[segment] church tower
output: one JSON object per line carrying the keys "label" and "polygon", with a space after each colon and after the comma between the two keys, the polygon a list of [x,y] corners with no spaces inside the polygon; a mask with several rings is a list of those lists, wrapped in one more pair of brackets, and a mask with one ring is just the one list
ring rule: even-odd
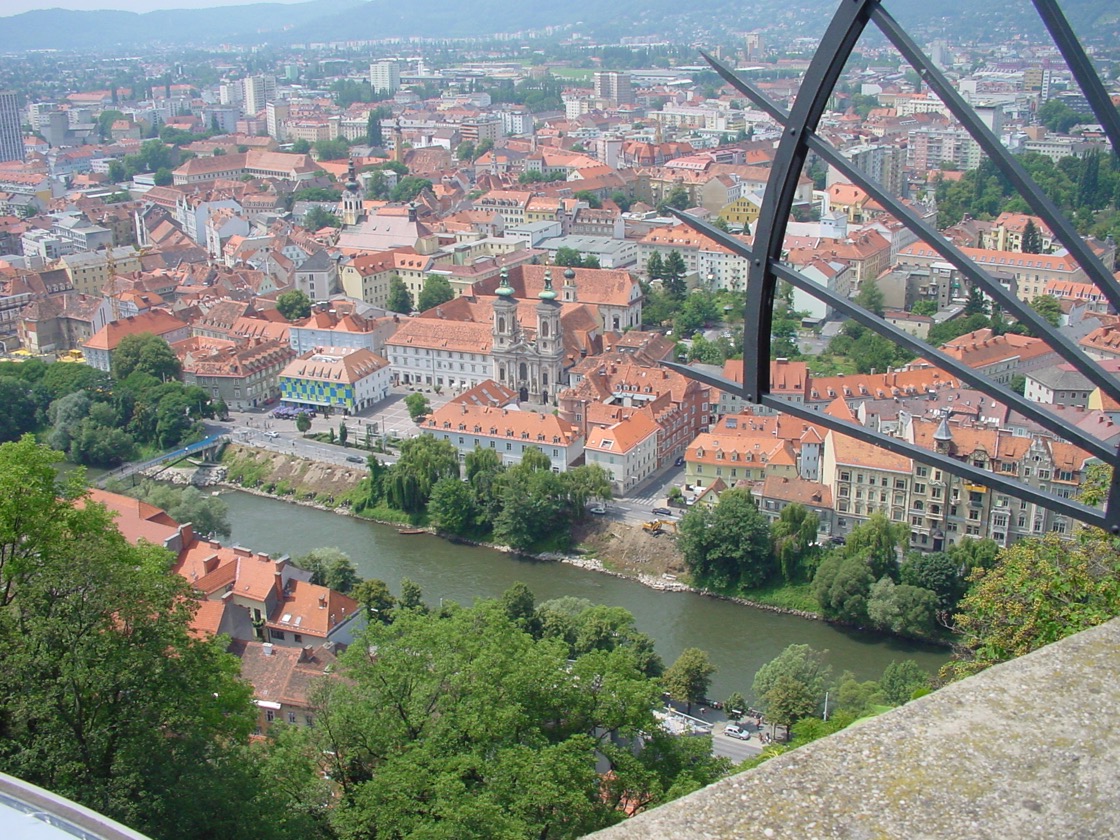
{"label": "church tower", "polygon": [[575,303],[578,299],[577,287],[575,282],[576,274],[573,268],[568,266],[563,273],[564,281],[562,298],[565,303]]}
{"label": "church tower", "polygon": [[538,294],[539,302],[536,307],[537,321],[537,338],[536,345],[539,367],[539,377],[538,388],[541,402],[546,403],[554,396],[558,388],[562,368],[563,344],[561,329],[561,305],[552,284],[552,268],[548,265],[545,270],[544,289]]}
{"label": "church tower", "polygon": [[348,177],[342,199],[342,223],[346,226],[352,226],[357,224],[361,215],[362,207],[362,198],[355,171],[354,161],[351,157],[348,168]]}
{"label": "church tower", "polygon": [[514,390],[518,390],[516,355],[513,348],[519,343],[520,333],[517,317],[518,303],[514,296],[514,290],[509,284],[507,268],[503,266],[500,271],[500,282],[495,292],[496,296],[493,305],[492,348],[491,352],[494,368],[494,380]]}
{"label": "church tower", "polygon": [[495,292],[496,297],[493,306],[493,334],[494,350],[507,350],[515,344],[518,336],[517,310],[518,304],[514,296],[514,289],[509,285],[507,269],[503,267],[500,272],[500,282]]}

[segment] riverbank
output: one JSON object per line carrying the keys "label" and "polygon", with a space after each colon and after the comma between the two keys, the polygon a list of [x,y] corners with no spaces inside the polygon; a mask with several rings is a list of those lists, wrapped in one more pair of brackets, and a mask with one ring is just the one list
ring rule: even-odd
{"label": "riverbank", "polygon": [[[343,500],[364,478],[363,471],[240,444],[231,444],[223,454],[221,464],[193,468],[174,468],[165,471],[159,478],[199,486],[217,486],[398,528],[402,523],[353,513]],[[692,586],[679,579],[685,574],[683,563],[669,535],[654,536],[640,528],[615,520],[591,518],[579,530],[576,537],[582,553],[547,553],[528,555],[536,559],[561,563],[580,569],[635,582],[657,591],[691,593],[765,611],[818,621],[824,618],[813,612],[715,592]],[[518,553],[506,546],[457,538],[458,541],[507,553]],[[440,536],[434,529],[426,528],[427,533]]]}

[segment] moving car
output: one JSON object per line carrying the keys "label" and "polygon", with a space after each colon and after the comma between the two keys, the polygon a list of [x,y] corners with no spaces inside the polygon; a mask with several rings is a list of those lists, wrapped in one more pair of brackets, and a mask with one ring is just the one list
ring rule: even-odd
{"label": "moving car", "polygon": [[265,436],[271,439],[275,439],[279,437],[278,432],[270,430],[264,432]]}
{"label": "moving car", "polygon": [[363,463],[366,461],[362,457],[355,455],[351,455],[346,457],[346,461],[354,463]]}
{"label": "moving car", "polygon": [[598,515],[602,515],[606,513],[606,507],[602,504],[596,504],[590,507],[590,513]]}
{"label": "moving car", "polygon": [[653,514],[659,516],[674,516],[675,514],[671,509],[663,507],[658,507],[653,509]]}

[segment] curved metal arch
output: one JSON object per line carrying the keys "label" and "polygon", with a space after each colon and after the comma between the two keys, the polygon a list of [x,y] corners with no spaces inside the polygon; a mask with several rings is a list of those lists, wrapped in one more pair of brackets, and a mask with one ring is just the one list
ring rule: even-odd
{"label": "curved metal arch", "polygon": [[[999,167],[1116,308],[1120,310],[1120,285],[1016,160],[881,5],[881,0],[843,0],[822,40],[788,115],[748,82],[704,52],[703,56],[724,79],[784,127],[761,210],[753,248],[705,223],[678,212],[675,216],[750,261],[744,316],[744,359],[750,359],[754,350],[754,364],[744,364],[744,381],[740,384],[671,362],[668,366],[714,387],[938,467],[1120,535],[1120,451],[1063,423],[1057,416],[921,343],[861,307],[818,286],[780,262],[786,228],[798,181],[810,148],[838,168],[1000,304],[1049,340],[1050,346],[1110,396],[1120,399],[1120,385],[1089,360],[1077,345],[1010,293],[908,208],[861,173],[815,133],[828,100],[855,45],[869,22],[874,22]],[[773,302],[779,277],[834,307],[858,322],[930,358],[986,394],[1010,406],[1101,459],[1112,468],[1112,480],[1105,512],[1046,493],[1016,480],[1007,479],[897,439],[786,403],[769,393],[769,365]],[[1120,154],[1120,118],[1055,0],[1032,0],[1114,147]]]}
{"label": "curved metal arch", "polygon": [[[870,20],[872,10],[880,0],[845,0],[837,11],[807,71],[788,119],[776,155],[762,205],[755,237],[754,256],[748,274],[744,323],[744,360],[751,358],[746,345],[749,335],[767,336],[767,349],[771,333],[773,302],[777,279],[772,266],[780,259],[788,219],[808,151],[807,138],[816,130],[834,88],[852,51]],[[744,364],[744,390],[756,404],[769,389],[769,351],[764,358],[760,353],[754,366]]]}

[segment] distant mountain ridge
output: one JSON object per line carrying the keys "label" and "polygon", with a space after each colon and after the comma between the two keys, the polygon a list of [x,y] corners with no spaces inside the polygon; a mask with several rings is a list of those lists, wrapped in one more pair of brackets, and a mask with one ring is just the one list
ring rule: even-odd
{"label": "distant mountain ridge", "polygon": [[[313,41],[368,40],[398,37],[477,37],[506,32],[572,26],[599,39],[633,35],[746,30],[781,22],[808,36],[820,36],[838,0],[751,0],[745,3],[728,0],[615,0],[611,4],[581,0],[544,4],[513,0],[424,0],[311,0],[293,5],[266,3],[214,8],[149,12],[38,10],[0,18],[3,51],[133,48],[164,44],[271,43],[280,45]],[[938,24],[959,32],[958,27],[973,26],[989,32],[999,32],[1001,21],[1022,20],[1030,4],[1025,0],[991,0],[982,4],[971,0],[893,0],[884,4],[906,26]],[[1118,17],[1114,0],[1065,0],[1061,5],[1080,33],[1100,25],[1115,29]]]}

